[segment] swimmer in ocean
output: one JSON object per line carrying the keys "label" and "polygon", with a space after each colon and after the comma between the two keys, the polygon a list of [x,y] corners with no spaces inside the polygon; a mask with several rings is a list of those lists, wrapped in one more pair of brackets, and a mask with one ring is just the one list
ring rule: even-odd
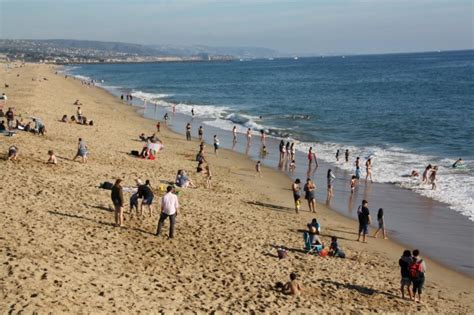
{"label": "swimmer in ocean", "polygon": [[457,168],[457,167],[462,165],[463,161],[462,158],[459,158],[452,166],[452,168]]}

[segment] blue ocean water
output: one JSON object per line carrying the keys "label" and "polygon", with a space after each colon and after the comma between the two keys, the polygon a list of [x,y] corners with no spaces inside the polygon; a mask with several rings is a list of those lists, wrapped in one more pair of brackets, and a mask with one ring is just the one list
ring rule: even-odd
{"label": "blue ocean water", "polygon": [[[296,142],[298,150],[305,151],[311,146],[315,147],[318,157],[349,171],[354,165],[336,162],[334,156],[337,149],[349,149],[352,156],[373,157],[374,181],[395,184],[429,197],[450,204],[452,208],[474,220],[474,121],[474,71],[474,51],[467,51],[382,55],[239,61],[225,62],[81,65],[68,69],[68,73],[99,81],[106,88],[125,93],[132,93],[135,97],[164,106],[175,104],[177,111],[190,114],[192,107],[198,117],[205,118],[207,124],[230,130],[236,124],[242,131],[251,127],[256,134],[262,128],[276,137],[281,137]],[[439,188],[436,192],[420,185],[418,181],[405,176],[415,169],[421,173],[428,162],[439,166]],[[452,170],[451,165],[459,156],[465,160],[465,167]]]}

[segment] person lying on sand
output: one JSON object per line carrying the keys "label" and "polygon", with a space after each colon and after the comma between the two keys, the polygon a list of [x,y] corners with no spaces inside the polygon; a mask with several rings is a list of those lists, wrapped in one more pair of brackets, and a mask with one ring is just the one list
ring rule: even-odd
{"label": "person lying on sand", "polygon": [[301,286],[297,280],[297,276],[295,273],[291,273],[290,276],[290,281],[283,285],[281,282],[277,282],[276,285],[276,289],[281,292],[285,294],[292,295],[300,295],[303,290],[302,286]]}
{"label": "person lying on sand", "polygon": [[56,165],[57,163],[57,159],[55,155],[53,150],[49,150],[48,153],[49,158],[48,159],[46,163],[48,164],[52,164]]}
{"label": "person lying on sand", "polygon": [[11,161],[16,161],[18,157],[18,153],[19,149],[15,146],[13,145],[9,147],[8,153],[8,157],[7,159]]}

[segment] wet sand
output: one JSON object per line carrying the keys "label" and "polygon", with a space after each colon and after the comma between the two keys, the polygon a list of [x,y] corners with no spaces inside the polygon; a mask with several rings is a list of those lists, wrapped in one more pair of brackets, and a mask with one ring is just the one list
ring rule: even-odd
{"label": "wet sand", "polygon": [[[9,105],[14,106],[25,116],[39,116],[45,121],[48,132],[44,137],[21,133],[14,137],[1,137],[0,149],[4,153],[11,144],[19,145],[20,157],[18,162],[2,162],[0,198],[5,202],[1,208],[0,250],[4,261],[0,270],[0,311],[92,313],[129,312],[283,312],[414,312],[469,313],[473,312],[472,279],[427,259],[428,269],[424,305],[399,299],[399,272],[397,262],[403,248],[393,242],[370,238],[368,244],[355,243],[357,223],[319,204],[317,216],[322,225],[323,240],[328,243],[330,235],[337,235],[348,257],[344,259],[314,257],[303,252],[302,231],[313,216],[308,211],[295,215],[289,188],[292,181],[283,173],[264,166],[263,178],[255,177],[254,163],[244,155],[222,149],[218,157],[213,156],[211,146],[206,147],[214,173],[214,189],[203,189],[204,178],[194,172],[198,141],[186,142],[184,136],[163,129],[159,137],[164,141],[165,149],[155,161],[146,161],[129,156],[130,150],[139,150],[142,144],[136,138],[141,133],[152,134],[156,122],[139,117],[132,106],[125,105],[101,89],[83,86],[77,81],[54,75],[54,70],[46,66],[30,65],[8,71],[2,66],[0,77],[11,85],[6,91]],[[186,169],[199,188],[185,190],[180,198],[182,208],[177,220],[176,238],[172,241],[154,235],[158,215],[140,220],[126,220],[124,229],[114,228],[110,191],[97,189],[100,182],[123,178],[125,186],[132,186],[135,178],[150,179],[155,188],[161,180],[173,181],[178,169]],[[297,272],[305,289],[303,296],[293,298],[272,290],[276,281],[286,281],[291,271]],[[81,99],[84,115],[96,122],[93,127],[58,122],[63,114],[73,115],[77,108],[71,104],[77,99]],[[78,137],[83,137],[90,148],[90,157],[87,165],[72,161]],[[48,149],[55,149],[60,160],[57,166],[45,165]],[[277,260],[275,245],[284,245],[290,253],[287,259]]]}

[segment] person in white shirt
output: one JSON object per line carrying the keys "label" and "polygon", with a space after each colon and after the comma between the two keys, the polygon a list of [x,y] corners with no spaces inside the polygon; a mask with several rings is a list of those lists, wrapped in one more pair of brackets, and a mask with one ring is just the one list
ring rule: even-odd
{"label": "person in white shirt", "polygon": [[168,185],[167,189],[167,193],[162,197],[161,204],[161,213],[158,224],[157,231],[156,235],[159,236],[165,220],[169,217],[170,218],[170,222],[169,239],[172,239],[174,235],[174,230],[175,222],[178,211],[179,205],[178,198],[173,192],[173,187]]}

